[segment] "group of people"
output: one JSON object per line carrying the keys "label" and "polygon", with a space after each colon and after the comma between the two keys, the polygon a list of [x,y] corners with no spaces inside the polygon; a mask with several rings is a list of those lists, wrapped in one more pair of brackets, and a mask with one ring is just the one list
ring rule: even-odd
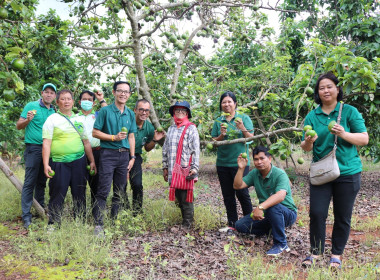
{"label": "group of people", "polygon": [[[72,111],[74,101],[72,91],[62,90],[56,94],[56,86],[50,83],[43,86],[40,100],[26,105],[17,124],[18,129],[25,129],[25,178],[21,201],[24,226],[29,227],[31,223],[30,207],[34,196],[43,207],[46,178],[50,178],[49,185],[49,225],[60,224],[64,199],[70,185],[74,204],[74,213],[78,216],[85,214],[85,190],[88,181],[90,186],[92,210],[95,223],[95,235],[103,234],[103,216],[113,181],[113,194],[111,210],[111,217],[115,218],[124,203],[129,204],[126,194],[127,175],[133,192],[132,210],[135,215],[141,212],[143,197],[142,174],[142,146],[148,153],[158,142],[163,143],[162,152],[163,178],[170,184],[169,199],[176,200],[181,210],[183,226],[188,228],[194,223],[193,184],[198,180],[200,145],[198,132],[195,124],[191,122],[192,113],[188,101],[178,101],[168,109],[173,119],[167,132],[154,130],[153,126],[148,120],[151,104],[145,99],[138,100],[133,111],[125,105],[131,94],[129,82],[118,81],[113,86],[114,103],[107,106],[102,93],[82,92],[80,96],[81,113],[75,115]],[[338,136],[336,155],[341,175],[331,182],[317,186],[310,184],[310,255],[303,260],[302,265],[306,267],[312,266],[324,252],[326,223],[330,202],[333,198],[334,220],[330,266],[336,268],[341,266],[341,257],[349,235],[354,201],[360,188],[361,162],[356,147],[368,144],[368,136],[363,118],[355,107],[345,104],[342,111],[340,124],[335,124],[330,132],[327,127],[331,120],[336,120],[343,95],[338,79],[331,72],[319,76],[314,91],[314,100],[319,105],[306,116],[304,125],[311,125],[317,133],[313,138],[304,134],[301,147],[304,151],[313,151],[313,161],[317,161],[330,152],[334,145],[333,137]],[[295,223],[297,216],[297,208],[293,200],[289,178],[285,172],[272,164],[272,157],[267,147],[257,146],[252,153],[255,168],[249,172],[250,158],[242,155],[248,152],[248,145],[244,142],[218,146],[216,165],[229,226],[220,231],[249,233],[257,236],[272,234],[273,246],[266,254],[275,256],[289,250],[285,229]],[[245,114],[237,112],[237,99],[233,92],[227,91],[221,95],[219,106],[222,114],[214,123],[211,135],[216,142],[234,138],[248,138],[254,135],[254,128],[251,119]],[[260,203],[253,208],[248,189],[253,185]],[[243,217],[239,220],[236,198],[240,201]],[[93,111],[95,99],[103,106],[99,112]],[[56,113],[52,103],[56,96],[59,109]]]}

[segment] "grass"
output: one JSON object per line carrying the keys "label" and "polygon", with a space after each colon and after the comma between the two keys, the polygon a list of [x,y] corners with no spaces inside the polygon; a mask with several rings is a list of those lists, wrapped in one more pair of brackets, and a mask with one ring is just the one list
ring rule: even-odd
{"label": "grass", "polygon": [[[119,266],[120,258],[115,258],[112,254],[115,244],[132,241],[134,237],[150,232],[162,232],[181,222],[181,216],[179,208],[172,202],[168,201],[168,187],[160,172],[144,172],[143,176],[144,192],[144,213],[134,217],[130,211],[122,211],[113,225],[109,219],[105,219],[106,239],[98,239],[93,236],[93,225],[79,222],[74,220],[68,215],[71,201],[71,195],[67,195],[65,215],[61,228],[50,234],[46,233],[46,221],[35,219],[28,236],[14,236],[17,231],[9,230],[5,225],[0,225],[0,239],[10,240],[16,255],[6,255],[0,263],[0,269],[10,272],[17,271],[35,276],[39,279],[96,279],[101,277],[111,279],[138,279],[141,268],[137,264],[134,269],[127,269]],[[372,263],[361,264],[352,256],[345,256],[345,264],[344,269],[333,275],[327,268],[327,263],[320,267],[316,267],[306,272],[291,264],[281,261],[268,261],[261,252],[251,254],[258,249],[239,245],[231,240],[223,249],[227,257],[227,270],[232,279],[252,279],[253,274],[255,279],[378,279],[378,271],[375,267],[376,263],[380,262],[380,257],[375,257]],[[207,193],[211,196],[213,191],[201,177],[194,190],[195,200],[195,222],[194,227],[201,236],[208,230],[215,230],[222,225],[225,214],[224,205],[216,206],[197,202],[197,198],[202,194]],[[4,174],[0,173],[0,222],[13,221],[21,214],[20,203],[20,194],[7,179]],[[370,217],[363,219],[353,214],[352,225],[353,230],[363,231],[367,233],[362,245],[376,248],[378,239],[375,233],[380,227],[380,213],[375,217]],[[150,255],[152,245],[147,241],[143,245],[145,256],[152,264],[146,279],[157,279],[157,269],[168,269],[168,259],[154,258]],[[150,168],[161,168],[161,149],[148,153],[146,165]],[[307,227],[309,219],[307,211],[304,207],[298,214],[298,227]],[[201,164],[215,164],[215,153],[203,153],[201,157]],[[378,171],[380,164],[375,165],[371,162],[363,161],[365,171]],[[302,205],[303,196],[293,192],[294,199],[297,206]],[[190,245],[197,240],[193,233],[185,236]],[[25,172],[21,168],[15,171],[17,177],[22,180]],[[197,279],[190,275],[178,275],[178,279]],[[250,192],[253,202],[258,201],[254,192]],[[375,203],[379,198],[371,198]],[[92,214],[88,211],[89,221]],[[295,153],[296,157],[302,153]],[[128,194],[131,198],[129,186]]]}

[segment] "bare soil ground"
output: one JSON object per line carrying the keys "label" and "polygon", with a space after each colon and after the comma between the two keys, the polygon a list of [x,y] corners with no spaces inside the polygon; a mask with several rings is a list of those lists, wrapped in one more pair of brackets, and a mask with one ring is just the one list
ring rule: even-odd
{"label": "bare soil ground", "polygon": [[[266,257],[265,253],[272,245],[271,238],[266,237],[256,238],[238,235],[231,241],[231,237],[216,230],[202,232],[194,229],[186,230],[177,225],[160,232],[148,232],[132,239],[127,236],[114,242],[112,256],[119,261],[115,266],[114,279],[120,279],[132,274],[134,279],[235,279],[228,272],[227,256],[224,250],[224,246],[232,242],[238,247],[243,246],[253,255],[260,253],[268,263],[274,258]],[[307,271],[301,269],[300,263],[309,252],[308,219],[302,227],[298,222],[287,230],[288,242],[292,252],[284,253],[274,260],[282,267],[279,272],[297,268],[298,279],[304,279],[307,275]],[[375,218],[378,214],[380,209],[380,172],[363,172],[362,177],[362,186],[355,203],[354,214],[359,220]],[[363,264],[376,261],[376,256],[380,251],[380,234],[379,229],[371,233],[375,242],[366,242],[368,232],[352,230],[343,258],[349,256],[354,256],[358,263]],[[209,191],[200,193],[195,203],[219,206],[223,204],[219,183],[214,168],[207,165],[200,174],[202,181],[209,186]],[[307,173],[301,171],[294,182],[292,189],[293,193],[301,198],[299,205],[299,217],[307,217],[309,195],[307,179]],[[7,241],[0,240],[0,261],[4,255],[12,253],[12,249]],[[16,273],[9,275],[0,270],[0,279],[27,279],[25,275],[20,275]],[[331,238],[332,224],[330,216],[327,228],[327,252],[331,247]],[[164,196],[165,187],[162,190],[144,194],[151,197]],[[19,234],[25,234],[21,226],[15,228]],[[150,172],[158,173],[160,170],[152,168]],[[327,260],[322,265],[327,265]]]}

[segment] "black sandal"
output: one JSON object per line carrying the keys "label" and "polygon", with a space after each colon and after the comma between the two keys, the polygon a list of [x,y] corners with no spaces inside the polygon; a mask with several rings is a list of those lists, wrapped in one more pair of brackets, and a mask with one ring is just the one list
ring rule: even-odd
{"label": "black sandal", "polygon": [[[314,258],[314,257],[310,255],[311,256],[307,256],[302,262],[302,267],[305,268],[309,268],[313,266],[314,265],[315,265],[317,258]],[[305,262],[310,262],[310,264],[308,263]]]}

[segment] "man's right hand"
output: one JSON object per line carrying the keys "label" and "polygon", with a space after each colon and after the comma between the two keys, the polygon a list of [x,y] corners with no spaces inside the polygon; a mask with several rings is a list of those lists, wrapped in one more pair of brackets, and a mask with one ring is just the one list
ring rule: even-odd
{"label": "man's right hand", "polygon": [[50,166],[51,165],[48,165],[44,167],[44,173],[47,178],[51,178],[53,177],[48,174],[52,171],[52,170]]}
{"label": "man's right hand", "polygon": [[102,92],[98,90],[95,92],[95,96],[96,98],[99,102],[103,100],[104,100],[104,96],[103,92]]}
{"label": "man's right hand", "polygon": [[27,112],[27,119],[29,122],[33,119],[35,115],[33,110],[31,110]]}
{"label": "man's right hand", "polygon": [[239,168],[241,169],[245,169],[245,167],[246,167],[248,163],[248,159],[247,158],[243,158],[242,155],[243,154],[240,154],[237,159],[237,163]]}

